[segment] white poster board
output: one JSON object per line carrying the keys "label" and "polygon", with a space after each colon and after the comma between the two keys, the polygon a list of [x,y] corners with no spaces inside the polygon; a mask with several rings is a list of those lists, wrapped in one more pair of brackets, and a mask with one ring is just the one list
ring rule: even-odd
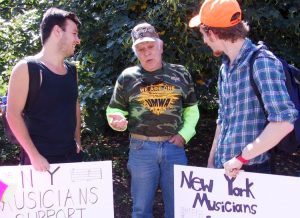
{"label": "white poster board", "polygon": [[0,201],[0,218],[7,218],[76,218],[114,218],[113,197],[112,174],[112,165],[111,161],[98,161],[96,162],[85,162],[62,164],[51,164],[49,172],[38,172],[34,170],[32,166],[7,166],[0,167]]}
{"label": "white poster board", "polygon": [[224,169],[213,169],[197,167],[182,166],[176,165],[174,169],[175,185],[175,218],[272,218],[300,218],[300,178],[296,177],[272,175],[253,173],[241,172],[235,180],[224,175]]}

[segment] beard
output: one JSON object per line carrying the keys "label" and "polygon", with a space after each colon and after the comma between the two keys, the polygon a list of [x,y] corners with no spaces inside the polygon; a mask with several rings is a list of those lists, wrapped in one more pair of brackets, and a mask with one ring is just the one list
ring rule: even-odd
{"label": "beard", "polygon": [[74,56],[75,51],[72,46],[68,44],[65,42],[66,40],[67,39],[63,38],[58,42],[58,46],[61,53],[63,53],[64,57],[67,58]]}
{"label": "beard", "polygon": [[218,50],[217,51],[213,51],[213,55],[216,57],[220,57],[223,53],[222,51]]}

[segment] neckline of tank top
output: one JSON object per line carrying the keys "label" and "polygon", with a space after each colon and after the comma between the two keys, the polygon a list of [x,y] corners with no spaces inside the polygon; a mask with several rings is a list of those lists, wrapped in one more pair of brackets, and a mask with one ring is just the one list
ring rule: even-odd
{"label": "neckline of tank top", "polygon": [[64,62],[65,72],[63,74],[59,73],[57,73],[53,71],[43,62],[38,60],[37,63],[47,70],[54,75],[61,77],[66,76],[68,75],[68,71],[69,69],[65,63]]}

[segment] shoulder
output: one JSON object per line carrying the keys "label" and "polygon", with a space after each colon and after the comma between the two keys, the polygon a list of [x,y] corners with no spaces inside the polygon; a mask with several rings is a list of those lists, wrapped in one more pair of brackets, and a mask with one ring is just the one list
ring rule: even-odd
{"label": "shoulder", "polygon": [[268,70],[277,69],[282,69],[282,64],[281,62],[274,53],[267,49],[262,48],[258,53],[253,63],[254,67],[258,69],[270,69]]}
{"label": "shoulder", "polygon": [[[275,54],[271,51],[269,49],[266,44],[261,41],[256,44],[258,45],[252,44],[251,50],[249,53],[249,62],[254,64],[254,67],[265,68],[267,68],[271,66],[276,67],[281,66],[281,62]],[[252,57],[252,61],[251,59]],[[254,61],[253,59],[254,57]]]}
{"label": "shoulder", "polygon": [[190,74],[186,68],[182,65],[176,64],[164,63],[164,66],[167,72],[170,72],[179,76],[190,77]]}
{"label": "shoulder", "polygon": [[175,64],[168,63],[164,63],[165,65],[164,67],[168,68],[167,69],[176,71],[181,72],[187,72],[187,70],[183,65]]}
{"label": "shoulder", "polygon": [[129,67],[122,71],[122,72],[119,77],[120,78],[135,78],[139,76],[140,74],[141,76],[141,68],[138,66],[132,66],[134,67]]}
{"label": "shoulder", "polygon": [[189,72],[183,65],[175,64],[166,63],[165,66],[168,73],[169,74],[170,74],[176,77],[182,78],[187,81],[190,82],[192,80],[191,76]]}
{"label": "shoulder", "polygon": [[25,60],[21,60],[13,67],[11,75],[9,81],[9,90],[10,94],[21,93],[27,93],[28,91],[29,78],[27,62]]}
{"label": "shoulder", "polygon": [[27,61],[24,59],[21,60],[13,67],[12,72],[12,77],[18,76],[16,77],[22,77],[26,76],[26,73],[28,76],[28,70]]}
{"label": "shoulder", "polygon": [[132,76],[134,74],[140,73],[141,68],[138,66],[131,66],[133,67],[129,67],[124,70],[123,70],[121,74],[125,76]]}
{"label": "shoulder", "polygon": [[120,75],[118,76],[117,81],[120,84],[127,83],[131,81],[135,81],[136,79],[136,78],[140,77],[141,73],[141,68],[137,66],[132,66],[134,67],[129,67],[122,71]]}

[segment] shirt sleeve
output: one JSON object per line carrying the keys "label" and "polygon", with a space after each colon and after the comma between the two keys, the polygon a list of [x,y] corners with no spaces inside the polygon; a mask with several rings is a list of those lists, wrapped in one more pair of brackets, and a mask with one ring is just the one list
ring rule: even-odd
{"label": "shirt sleeve", "polygon": [[125,88],[125,81],[123,73],[118,77],[114,89],[109,105],[110,108],[117,108],[123,111],[127,111],[128,109],[128,99],[127,94]]}
{"label": "shirt sleeve", "polygon": [[255,61],[253,67],[253,73],[254,79],[256,83],[261,94],[265,109],[268,114],[268,118],[267,118],[269,122],[279,122],[286,121],[292,123],[296,121],[298,115],[298,111],[296,110],[294,105],[289,96],[285,83],[286,78],[283,69],[281,62],[275,58],[269,57],[265,55],[265,57],[258,57]]}
{"label": "shirt sleeve", "polygon": [[127,111],[128,105],[128,100],[126,93],[124,89],[124,77],[122,73],[118,78],[116,82],[112,96],[109,104],[106,110],[106,117],[109,125],[114,129],[110,124],[111,122],[111,118],[107,115],[116,114],[120,115],[124,117],[128,115],[128,109]]}
{"label": "shirt sleeve", "polygon": [[191,76],[189,72],[184,68],[184,78],[187,85],[187,87],[185,95],[183,101],[183,107],[187,107],[191,106],[195,104],[197,104],[198,101],[195,92],[195,87]]}
{"label": "shirt sleeve", "polygon": [[195,129],[200,116],[198,106],[196,103],[195,105],[184,108],[183,113],[183,119],[184,123],[182,128],[179,132],[180,135],[184,138],[186,143],[193,137],[196,133]]}
{"label": "shirt sleeve", "polygon": [[219,72],[218,85],[218,95],[219,99],[218,97],[219,101],[218,106],[219,106],[218,110],[218,114],[217,121],[216,120],[217,125],[221,125],[223,118],[224,114],[223,116],[223,111],[222,96],[223,96],[221,86],[221,80],[222,82],[221,73],[221,68]]}
{"label": "shirt sleeve", "polygon": [[[117,108],[112,108],[108,106],[106,110],[106,116],[108,123],[112,129],[115,129],[113,130],[120,131],[116,129],[111,126],[110,124],[112,120],[113,119],[109,117],[109,115],[113,115],[114,114],[119,115],[125,118],[126,115],[127,117],[128,113],[129,112],[121,110]],[[127,125],[126,128],[121,131],[125,131],[127,129]]]}

